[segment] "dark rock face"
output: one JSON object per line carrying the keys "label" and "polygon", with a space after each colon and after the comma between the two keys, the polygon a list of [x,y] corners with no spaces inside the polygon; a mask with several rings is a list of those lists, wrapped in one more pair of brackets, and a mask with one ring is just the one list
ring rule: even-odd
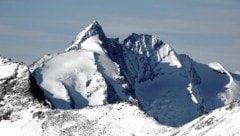
{"label": "dark rock face", "polygon": [[126,38],[123,42],[122,48],[123,52],[123,58],[124,58],[123,62],[125,63],[124,66],[126,66],[123,70],[127,73],[128,79],[131,79],[131,83],[135,82],[135,80],[138,80],[138,82],[143,82],[150,79],[151,80],[158,75],[161,74],[159,70],[158,65],[160,61],[157,57],[157,53],[162,46],[164,46],[164,44],[162,41],[151,35],[143,34],[137,34],[133,33],[133,34]]}
{"label": "dark rock face", "polygon": [[44,93],[41,89],[36,82],[36,80],[32,74],[30,74],[30,78],[31,84],[30,89],[31,93],[35,99],[36,98],[40,103],[44,103],[42,104],[47,105],[47,102],[46,104]]}

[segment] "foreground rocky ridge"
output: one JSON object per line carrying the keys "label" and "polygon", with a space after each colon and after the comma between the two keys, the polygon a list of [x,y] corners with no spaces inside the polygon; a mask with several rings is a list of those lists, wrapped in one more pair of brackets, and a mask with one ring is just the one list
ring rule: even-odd
{"label": "foreground rocky ridge", "polygon": [[[18,114],[18,113],[22,111],[27,110],[32,107],[37,107],[42,105],[38,103],[46,104],[43,92],[39,89],[38,85],[34,82],[34,78],[32,77],[28,68],[25,64],[18,62],[13,62],[9,59],[0,57],[0,120],[10,120],[14,121],[19,119],[20,118],[24,118]],[[35,101],[33,96],[37,97]]]}

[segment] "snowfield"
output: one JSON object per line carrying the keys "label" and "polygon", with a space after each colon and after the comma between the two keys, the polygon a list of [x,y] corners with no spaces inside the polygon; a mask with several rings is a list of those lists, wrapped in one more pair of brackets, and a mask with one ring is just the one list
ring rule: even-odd
{"label": "snowfield", "polygon": [[50,60],[45,64],[43,69],[37,69],[35,75],[37,82],[42,87],[46,94],[46,97],[50,100],[54,107],[65,108],[80,108],[84,107],[88,105],[103,105],[106,98],[106,85],[105,81],[101,75],[97,70],[97,67],[94,62],[94,53],[83,50],[79,51],[74,51],[62,54],[55,57]]}

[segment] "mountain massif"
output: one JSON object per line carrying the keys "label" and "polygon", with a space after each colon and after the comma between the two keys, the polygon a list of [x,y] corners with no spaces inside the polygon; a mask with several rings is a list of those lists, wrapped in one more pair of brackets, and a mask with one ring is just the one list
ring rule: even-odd
{"label": "mountain massif", "polygon": [[[72,42],[70,46],[61,53],[56,54],[46,55],[33,63],[29,67],[22,63],[12,61],[5,58],[0,58],[0,130],[13,135],[236,135],[240,133],[240,128],[237,127],[237,123],[240,119],[239,103],[240,95],[240,75],[235,74],[228,71],[218,63],[203,64],[195,61],[185,54],[177,54],[171,46],[151,35],[133,33],[121,42],[116,38],[107,38],[101,26],[95,21],[81,32],[80,32]],[[226,131],[218,131],[218,129],[224,130]]]}

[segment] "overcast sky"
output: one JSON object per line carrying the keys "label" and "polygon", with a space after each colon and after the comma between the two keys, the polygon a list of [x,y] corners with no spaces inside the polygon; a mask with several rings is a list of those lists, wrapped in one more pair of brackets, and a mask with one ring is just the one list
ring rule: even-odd
{"label": "overcast sky", "polygon": [[113,37],[118,36],[122,39],[133,32],[138,33],[144,33],[156,35],[160,39],[169,44],[174,48],[176,52],[180,54],[184,53],[189,55],[195,60],[202,63],[217,62],[221,63],[224,67],[233,72],[240,71],[240,0],[0,0],[0,55],[11,58],[16,61],[21,61],[30,64],[45,54],[63,52],[69,45],[73,39],[78,33],[95,20],[100,23],[108,37]]}

